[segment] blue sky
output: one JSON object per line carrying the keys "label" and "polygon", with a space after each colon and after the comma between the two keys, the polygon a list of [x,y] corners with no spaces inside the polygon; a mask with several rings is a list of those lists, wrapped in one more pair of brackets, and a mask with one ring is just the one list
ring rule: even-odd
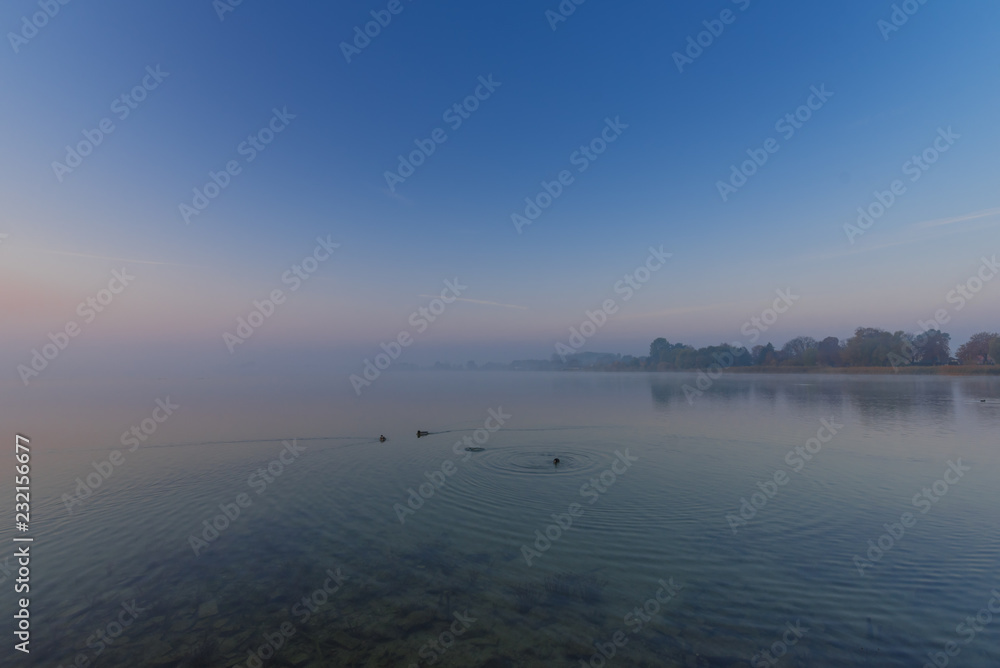
{"label": "blue sky", "polygon": [[[327,234],[342,247],[237,354],[246,359],[273,350],[303,350],[357,360],[409,327],[407,317],[456,276],[469,288],[406,354],[413,363],[550,356],[554,343],[610,296],[617,281],[661,245],[674,256],[587,344],[586,349],[642,354],[656,335],[701,345],[739,339],[740,325],[772,303],[775,290],[790,287],[803,297],[767,334],[777,345],[797,334],[847,336],[860,325],[911,330],[945,303],[945,295],[999,248],[996,156],[1000,147],[996,2],[926,3],[886,40],[877,23],[894,12],[888,2],[585,2],[553,30],[546,16],[559,2],[460,3],[401,0],[402,11],[348,64],[340,46],[389,2],[275,3],[246,0],[221,20],[211,1],[68,3],[14,51],[9,33],[21,33],[23,18],[41,11],[37,2],[11,0],[0,10],[3,148],[0,221],[5,351],[11,367],[74,316],[75,304],[97,291],[126,259],[140,278],[87,334],[89,346],[155,347],[169,359],[231,360],[221,337]],[[959,343],[976,331],[997,328],[1000,282],[985,288],[946,328]],[[575,180],[537,220],[517,234],[510,216],[566,168]],[[438,127],[449,138],[392,194],[383,175]],[[177,208],[234,158],[243,171],[188,225]],[[842,228],[897,178],[908,190],[852,245]],[[722,202],[716,184],[771,136],[781,146],[738,191]],[[60,183],[51,166],[106,117],[116,128]],[[570,162],[573,152],[599,135],[608,117],[629,126],[582,174]],[[960,136],[915,183],[902,174],[903,163],[932,144],[942,127]],[[834,93],[789,140],[775,130],[775,122],[807,101],[813,85]],[[728,9],[733,21],[680,73],[672,55]],[[454,131],[441,115],[490,76],[501,85]],[[251,163],[236,148],[285,108],[295,117]],[[158,66],[168,74],[123,121],[110,106]]]}

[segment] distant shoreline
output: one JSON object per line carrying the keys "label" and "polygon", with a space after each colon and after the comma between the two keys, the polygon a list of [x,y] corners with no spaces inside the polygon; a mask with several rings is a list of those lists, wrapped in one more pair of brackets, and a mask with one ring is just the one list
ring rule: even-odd
{"label": "distant shoreline", "polygon": [[[900,374],[915,375],[974,376],[1000,375],[1000,365],[943,365],[939,366],[869,367],[777,367],[766,368],[756,366],[742,367],[727,367],[724,373],[761,374],[821,374],[896,375]],[[635,371],[635,373],[696,373],[698,369],[669,369],[653,371]]]}
{"label": "distant shoreline", "polygon": [[[724,368],[723,373],[752,374],[779,374],[874,375],[924,375],[947,376],[1000,376],[1000,365],[947,365],[925,366],[912,365],[892,367],[814,367],[792,366],[765,367],[757,366],[732,366]],[[544,368],[511,368],[498,365],[492,368],[480,367],[473,370],[478,372],[505,371],[519,373],[535,372],[552,373],[615,373],[660,374],[672,373],[681,374],[694,374],[705,369],[669,369],[655,370],[631,368],[584,367],[558,369]],[[437,369],[430,367],[419,367],[414,365],[404,368],[410,371],[469,371],[463,368]]]}

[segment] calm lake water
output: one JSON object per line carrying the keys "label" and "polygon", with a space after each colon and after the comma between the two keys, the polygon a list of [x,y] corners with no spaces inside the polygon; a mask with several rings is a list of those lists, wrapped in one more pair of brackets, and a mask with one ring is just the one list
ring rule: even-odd
{"label": "calm lake water", "polygon": [[[683,385],[697,386],[694,374],[401,372],[382,377],[358,399],[343,378],[290,383],[250,377],[234,381],[39,384],[27,394],[8,387],[4,424],[33,438],[32,654],[24,665],[69,666],[82,655],[94,666],[750,666],[921,666],[949,646],[953,666],[1000,666],[1000,608],[1000,379],[903,377],[726,375],[687,399]],[[168,396],[172,409],[133,452],[119,443],[122,432],[141,425]],[[101,485],[77,503],[71,502],[89,476]],[[116,448],[118,465],[104,464]]]}

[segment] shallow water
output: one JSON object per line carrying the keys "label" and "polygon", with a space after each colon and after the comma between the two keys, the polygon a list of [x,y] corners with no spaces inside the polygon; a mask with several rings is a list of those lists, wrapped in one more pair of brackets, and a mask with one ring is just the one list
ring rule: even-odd
{"label": "shallow water", "polygon": [[[97,666],[244,666],[255,652],[266,666],[427,666],[554,666],[599,665],[595,643],[614,653],[607,666],[772,666],[759,652],[775,651],[774,666],[921,666],[953,640],[961,652],[950,665],[1000,666],[1000,619],[955,628],[987,606],[1000,584],[998,541],[1000,381],[985,378],[724,375],[698,394],[693,374],[402,372],[383,376],[360,400],[337,377],[289,386],[258,380],[109,384],[49,383],[27,400],[8,387],[10,426],[33,438],[32,665],[70,665],[80,654]],[[167,396],[180,407],[133,453],[117,441]],[[116,448],[125,458],[89,497],[67,509],[66,497]],[[119,612],[134,599],[138,616],[117,636]],[[898,535],[873,552],[887,525]],[[925,487],[938,500],[914,505]],[[240,515],[220,520],[220,504]],[[215,519],[221,531],[205,533],[205,522]],[[294,455],[281,442],[293,439],[301,451]],[[914,522],[894,527],[908,511]]]}

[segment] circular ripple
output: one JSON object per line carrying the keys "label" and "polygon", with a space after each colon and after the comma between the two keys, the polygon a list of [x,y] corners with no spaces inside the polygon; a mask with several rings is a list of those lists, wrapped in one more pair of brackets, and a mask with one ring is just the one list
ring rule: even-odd
{"label": "circular ripple", "polygon": [[[477,465],[488,472],[512,475],[530,475],[537,474],[552,475],[587,472],[606,467],[610,464],[614,456],[573,446],[556,448],[549,446],[540,446],[536,448],[522,446],[513,448],[489,448],[482,452],[472,454]],[[555,457],[561,461],[557,466],[553,462]]]}
{"label": "circular ripple", "polygon": [[[526,531],[530,536],[536,520],[547,518],[554,512],[566,512],[569,503],[584,501],[579,492],[580,483],[610,467],[615,458],[614,446],[595,447],[581,446],[576,443],[535,443],[488,447],[484,452],[472,453],[468,461],[458,460],[455,464],[466,473],[454,476],[447,489],[453,508],[441,515],[442,526],[459,527],[471,532],[486,531],[491,535],[503,534],[519,538]],[[552,463],[557,456],[561,463],[557,466]]]}

